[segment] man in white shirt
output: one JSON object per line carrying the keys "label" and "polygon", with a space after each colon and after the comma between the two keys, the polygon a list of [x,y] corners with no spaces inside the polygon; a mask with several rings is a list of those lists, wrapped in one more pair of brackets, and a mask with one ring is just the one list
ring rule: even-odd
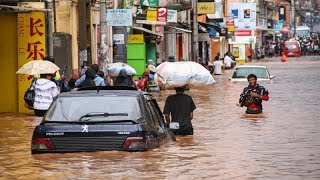
{"label": "man in white shirt", "polygon": [[225,69],[231,69],[231,67],[233,60],[229,57],[228,53],[226,53],[224,59]]}
{"label": "man in white shirt", "polygon": [[214,62],[213,61],[214,69],[214,75],[220,75],[223,73],[221,71],[223,64],[219,59],[220,58],[216,58]]}

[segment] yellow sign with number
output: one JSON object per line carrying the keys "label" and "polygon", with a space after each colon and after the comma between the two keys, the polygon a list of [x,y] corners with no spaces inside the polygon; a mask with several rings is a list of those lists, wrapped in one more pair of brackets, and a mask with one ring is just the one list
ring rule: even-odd
{"label": "yellow sign with number", "polygon": [[130,34],[128,37],[128,42],[131,43],[140,43],[144,42],[144,38],[143,34]]}
{"label": "yellow sign with number", "polygon": [[212,14],[216,13],[213,11],[215,10],[214,7],[214,2],[198,2],[197,5],[197,14]]}

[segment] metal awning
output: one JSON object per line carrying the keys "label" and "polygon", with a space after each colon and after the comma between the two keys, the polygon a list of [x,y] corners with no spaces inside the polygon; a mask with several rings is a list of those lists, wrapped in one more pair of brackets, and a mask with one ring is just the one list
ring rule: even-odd
{"label": "metal awning", "polygon": [[131,27],[134,29],[142,31],[153,35],[160,36],[164,36],[161,34],[157,33],[145,28],[139,27]]}
{"label": "metal awning", "polygon": [[39,11],[45,12],[52,11],[52,9],[48,9],[36,8],[30,8],[17,6],[1,5],[0,6],[0,12],[4,10],[8,11],[9,12],[24,12]]}
{"label": "metal awning", "polygon": [[204,26],[208,28],[210,26],[214,28],[215,30],[221,34],[222,32],[222,28],[217,25],[213,24],[204,23],[200,22],[198,22],[198,25]]}
{"label": "metal awning", "polygon": [[[173,26],[167,26],[167,27],[180,31],[181,34],[182,33],[192,33],[192,31],[187,29],[180,28]],[[179,33],[179,32],[175,32],[178,33]],[[168,33],[170,33],[169,31]]]}

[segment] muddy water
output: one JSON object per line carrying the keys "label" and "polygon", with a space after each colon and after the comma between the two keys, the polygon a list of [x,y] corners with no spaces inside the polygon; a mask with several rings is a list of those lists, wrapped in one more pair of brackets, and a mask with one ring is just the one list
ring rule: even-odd
{"label": "muddy water", "polygon": [[[197,106],[193,121],[195,132],[193,137],[183,138],[179,137],[177,141],[149,152],[142,152],[132,153],[112,151],[108,152],[30,155],[30,141],[33,128],[39,123],[41,119],[28,115],[6,114],[0,114],[0,179],[149,179],[153,178],[162,179],[320,179],[320,115],[319,110],[320,92],[320,61],[314,60],[305,60],[301,58],[283,63],[271,61],[257,62],[253,64],[265,64],[276,78],[270,83],[260,83],[270,91],[270,100],[264,103],[264,114],[259,116],[248,116],[244,114],[245,109],[235,106],[239,95],[246,83],[232,83],[228,81],[231,71],[227,71],[221,76],[215,76],[217,82],[214,86],[198,89],[192,89],[187,93],[192,95]],[[162,109],[167,95],[174,92],[168,91],[160,94],[155,94]]]}

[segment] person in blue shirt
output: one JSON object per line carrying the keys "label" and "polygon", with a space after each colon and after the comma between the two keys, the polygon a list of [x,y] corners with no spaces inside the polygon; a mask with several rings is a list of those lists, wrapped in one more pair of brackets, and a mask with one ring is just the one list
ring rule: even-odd
{"label": "person in blue shirt", "polygon": [[[96,86],[106,86],[103,78],[102,78],[96,74],[95,76],[97,76],[92,80],[95,82]],[[75,86],[78,87],[82,86],[82,85],[84,82],[86,78],[86,75],[85,74],[81,76],[80,79],[79,79],[75,82]],[[97,73],[99,70],[99,66],[96,64],[92,64],[90,68],[94,70]]]}

